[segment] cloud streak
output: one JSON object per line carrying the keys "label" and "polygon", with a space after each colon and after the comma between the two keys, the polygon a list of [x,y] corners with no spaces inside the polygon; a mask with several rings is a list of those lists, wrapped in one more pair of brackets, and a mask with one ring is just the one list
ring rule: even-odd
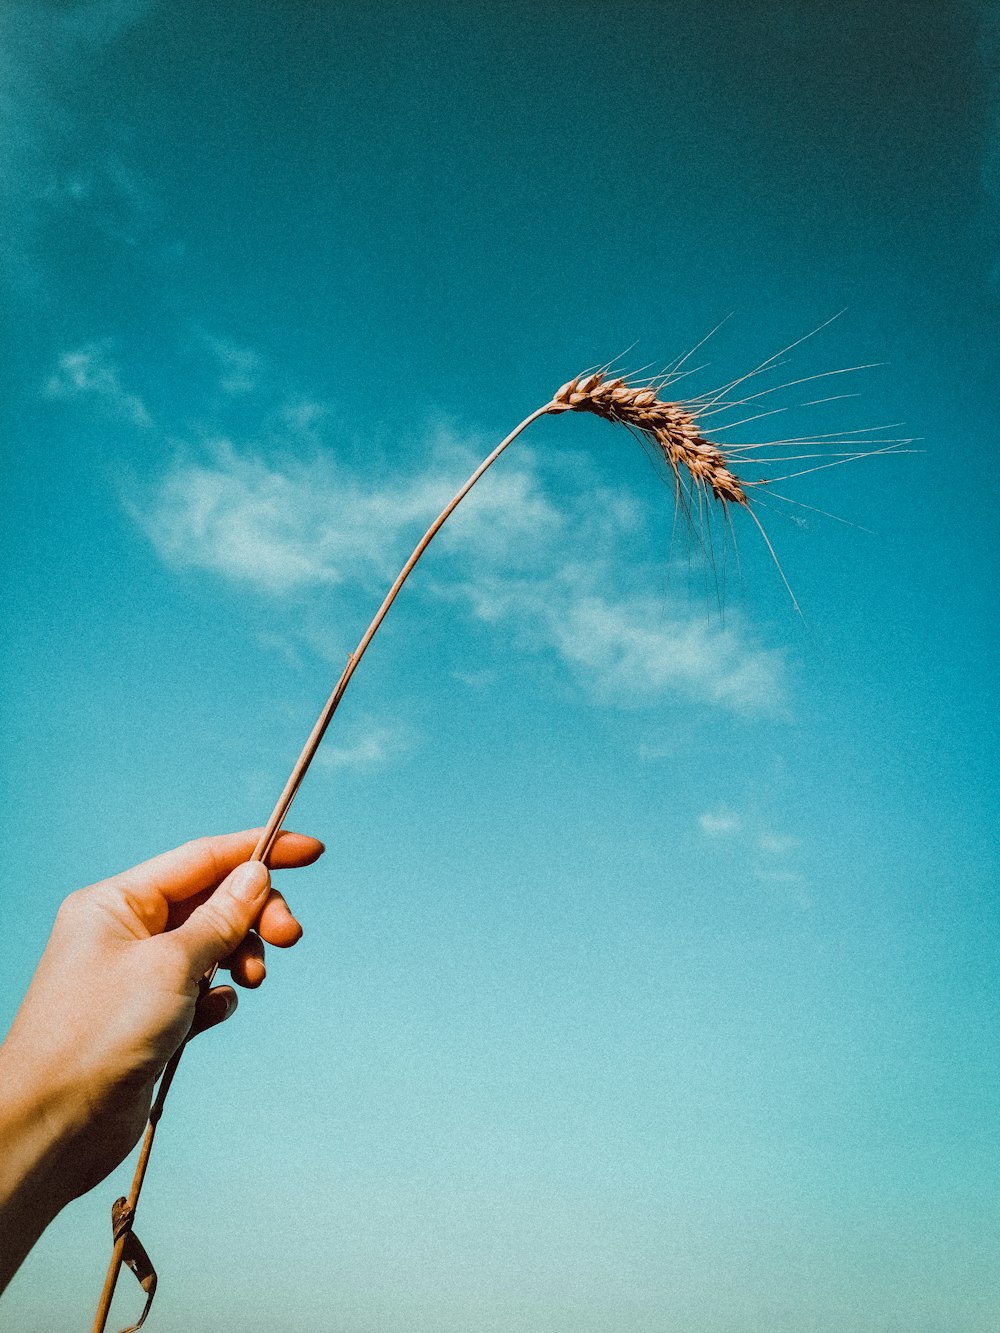
{"label": "cloud streak", "polygon": [[743,823],[742,817],[727,807],[721,806],[703,813],[699,816],[697,821],[700,831],[709,838],[725,838],[735,835],[742,829]]}
{"label": "cloud streak", "polygon": [[277,597],[327,585],[353,584],[368,589],[390,577],[405,535],[432,513],[445,492],[435,479],[399,479],[381,487],[366,485],[327,457],[304,462],[289,458],[280,463],[269,462],[263,455],[238,450],[230,440],[216,439],[205,447],[206,458],[181,457],[130,510],[164,561],[174,567],[200,569]]}
{"label": "cloud streak", "polygon": [[411,740],[409,733],[400,727],[374,723],[356,734],[354,739],[347,745],[337,745],[328,740],[317,753],[316,762],[322,767],[333,769],[376,770],[383,768],[406,752],[410,748]]}
{"label": "cloud streak", "polygon": [[261,358],[253,349],[241,345],[227,338],[219,337],[199,328],[197,332],[198,340],[217,365],[219,372],[219,389],[225,396],[240,397],[254,392],[259,385],[263,369]]}
{"label": "cloud streak", "polygon": [[785,669],[782,651],[761,648],[734,619],[725,627],[710,623],[706,618],[678,612],[664,596],[643,592],[623,594],[611,590],[609,573],[570,562],[548,577],[516,581],[494,577],[460,585],[477,618],[493,623],[505,621],[521,627],[538,644],[551,648],[602,703],[627,701],[630,707],[652,702],[670,692],[739,713],[777,713],[785,699]]}
{"label": "cloud streak", "polygon": [[152,427],[154,423],[145,403],[139,395],[124,387],[119,369],[111,357],[109,340],[90,344],[60,356],[55,370],[50,374],[43,388],[43,395],[52,400],[87,400],[98,405],[109,416],[130,425],[144,429]]}
{"label": "cloud streak", "polygon": [[[739,713],[776,713],[786,697],[783,653],[757,645],[735,615],[724,628],[701,616],[681,613],[649,591],[615,592],[616,583],[635,586],[613,558],[615,522],[606,523],[606,549],[591,562],[581,563],[583,497],[569,496],[562,511],[541,483],[529,456],[486,482],[439,542],[449,577],[441,577],[439,559],[433,580],[420,585],[434,596],[462,602],[478,621],[508,625],[538,651],[552,650],[601,703],[647,704],[670,693]],[[161,557],[175,567],[201,569],[278,597],[318,587],[349,584],[374,594],[388,583],[418,536],[456,486],[433,460],[427,474],[367,483],[326,458],[276,464],[238,450],[230,441],[214,441],[210,461],[178,460],[133,514]]]}
{"label": "cloud streak", "polygon": [[753,878],[777,892],[798,909],[805,910],[811,906],[805,878],[795,865],[803,841],[796,836],[775,832],[752,813],[742,813],[724,804],[719,804],[699,815],[696,822],[702,835],[711,840],[733,844],[747,855]]}

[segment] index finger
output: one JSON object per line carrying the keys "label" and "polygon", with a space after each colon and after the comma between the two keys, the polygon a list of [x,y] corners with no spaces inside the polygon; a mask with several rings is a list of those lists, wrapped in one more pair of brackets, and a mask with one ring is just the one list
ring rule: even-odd
{"label": "index finger", "polygon": [[[146,861],[112,878],[137,896],[156,895],[171,903],[178,902],[215,887],[237,866],[249,860],[263,830],[259,828],[230,834],[201,837]],[[298,867],[313,863],[326,850],[320,840],[298,833],[282,831],[277,837],[267,858],[268,865],[274,869]]]}

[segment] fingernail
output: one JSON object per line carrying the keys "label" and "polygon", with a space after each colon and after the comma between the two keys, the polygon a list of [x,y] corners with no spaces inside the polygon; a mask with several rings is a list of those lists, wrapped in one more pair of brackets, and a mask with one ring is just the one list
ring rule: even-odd
{"label": "fingernail", "polygon": [[230,878],[230,889],[234,898],[245,902],[252,902],[263,896],[270,886],[270,878],[267,869],[261,862],[249,862],[241,865],[235,869]]}

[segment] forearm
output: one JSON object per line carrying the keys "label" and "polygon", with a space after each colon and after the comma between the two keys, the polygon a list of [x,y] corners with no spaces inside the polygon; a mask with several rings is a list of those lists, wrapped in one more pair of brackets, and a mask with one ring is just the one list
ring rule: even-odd
{"label": "forearm", "polygon": [[0,1292],[4,1289],[44,1229],[72,1196],[68,1167],[73,1151],[74,1131],[61,1097],[35,1084],[29,1089],[5,1049],[0,1045]]}

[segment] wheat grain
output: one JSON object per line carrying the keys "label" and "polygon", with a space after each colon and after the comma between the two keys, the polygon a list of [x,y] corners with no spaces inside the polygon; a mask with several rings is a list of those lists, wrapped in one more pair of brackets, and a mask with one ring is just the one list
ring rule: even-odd
{"label": "wheat grain", "polygon": [[707,489],[724,505],[730,503],[749,508],[749,498],[743,484],[730,468],[721,448],[702,437],[694,415],[681,404],[661,401],[654,385],[631,385],[623,378],[608,379],[603,371],[597,371],[571,380],[560,388],[551,401],[549,412],[585,411],[638,432],[659,449],[680,482],[683,468],[695,484]]}

